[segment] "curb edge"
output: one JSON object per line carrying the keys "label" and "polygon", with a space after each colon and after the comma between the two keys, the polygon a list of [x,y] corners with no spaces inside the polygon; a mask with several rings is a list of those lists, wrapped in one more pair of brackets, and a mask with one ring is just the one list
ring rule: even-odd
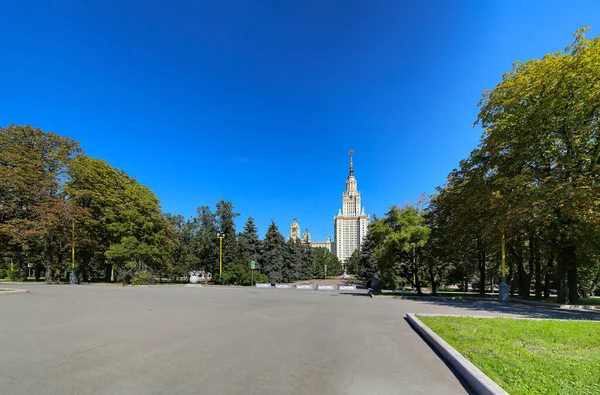
{"label": "curb edge", "polygon": [[425,338],[427,342],[433,346],[441,355],[465,380],[477,394],[486,395],[504,394],[508,395],[508,393],[486,375],[434,332],[416,317],[414,313],[407,313],[406,317],[413,328]]}

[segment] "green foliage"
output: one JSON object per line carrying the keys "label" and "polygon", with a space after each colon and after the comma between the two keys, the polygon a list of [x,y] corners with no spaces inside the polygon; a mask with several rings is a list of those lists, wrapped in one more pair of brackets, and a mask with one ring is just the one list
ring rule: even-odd
{"label": "green foliage", "polygon": [[505,390],[512,394],[600,394],[600,383],[597,369],[600,364],[600,323],[591,321],[541,320],[521,320],[506,318],[488,319],[484,318],[429,316],[418,316],[422,321]]}
{"label": "green foliage", "polygon": [[300,240],[291,239],[286,242],[283,249],[284,253],[284,264],[282,270],[282,282],[291,282],[302,279],[302,245]]}
{"label": "green foliage", "polygon": [[134,285],[147,285],[152,284],[155,282],[155,278],[153,274],[146,270],[141,270],[143,271],[136,272],[131,280],[131,284]]}
{"label": "green foliage", "polygon": [[351,256],[345,263],[345,266],[347,274],[350,274],[357,275],[359,272],[360,250],[356,250]]}
{"label": "green foliage", "polygon": [[380,278],[381,274],[378,269],[374,256],[377,245],[374,236],[373,228],[376,226],[375,223],[380,220],[376,219],[368,226],[368,230],[360,250],[358,264],[358,271],[357,273],[358,277],[364,280],[371,280],[374,278]]}
{"label": "green foliage", "polygon": [[240,253],[242,263],[248,263],[254,260],[257,265],[256,269],[260,270],[261,241],[258,234],[258,229],[255,224],[253,218],[249,217],[244,226],[244,230],[238,236],[239,251]]}
{"label": "green foliage", "polygon": [[223,235],[223,268],[228,270],[231,266],[237,263],[242,263],[242,258],[239,253],[236,234],[235,218],[239,216],[239,213],[234,212],[233,204],[229,201],[221,200],[216,205],[216,210],[215,215],[218,226],[219,233]]}
{"label": "green foliage", "polygon": [[77,210],[65,200],[64,194],[61,189],[66,171],[72,159],[79,151],[79,143],[51,132],[46,132],[30,126],[9,125],[7,128],[0,127],[0,200],[2,208],[0,212],[0,241],[11,251],[20,272],[19,276],[21,280],[27,280],[27,269],[26,258],[35,255],[45,255],[46,259],[55,261],[66,252],[69,234],[65,226],[78,216]]}
{"label": "green foliage", "polygon": [[369,229],[376,247],[371,257],[375,262],[384,288],[391,287],[399,287],[399,276],[416,287],[418,294],[421,295],[421,276],[423,272],[425,250],[431,231],[425,220],[425,212],[416,206],[407,206],[401,209],[394,205],[390,209],[384,218],[373,222]]}
{"label": "green foliage", "polygon": [[261,258],[261,271],[268,276],[270,282],[275,283],[283,282],[284,278],[285,250],[285,240],[279,231],[274,221],[273,220],[268,229],[263,242],[263,252]]}
{"label": "green foliage", "polygon": [[2,279],[7,278],[8,274],[6,269],[0,269],[0,279]]}
{"label": "green foliage", "polygon": [[[223,273],[223,284],[230,285],[234,285],[247,286],[251,285],[252,276],[252,272],[249,265],[239,264],[235,264],[228,270]],[[267,276],[255,270],[254,273],[254,284],[259,283],[268,283],[269,281]]]}
{"label": "green foliage", "polygon": [[330,251],[323,247],[316,247],[313,251],[315,259],[314,260],[315,267],[314,268],[314,278],[325,278],[325,266],[327,266],[327,277],[339,277],[342,273],[342,268],[341,263],[337,257],[333,255]]}
{"label": "green foliage", "polygon": [[217,223],[215,215],[208,206],[202,206],[197,209],[197,216],[194,220],[197,224],[198,228],[191,242],[194,253],[197,257],[201,268],[211,272],[213,276],[219,273],[219,244]]}
{"label": "green foliage", "polygon": [[7,278],[12,281],[16,281],[19,280],[19,270],[15,269],[7,269],[6,272],[6,278]]}

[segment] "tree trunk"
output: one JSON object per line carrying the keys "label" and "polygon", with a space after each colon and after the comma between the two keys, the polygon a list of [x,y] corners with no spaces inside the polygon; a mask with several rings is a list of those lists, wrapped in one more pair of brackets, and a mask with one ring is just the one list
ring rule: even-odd
{"label": "tree trunk", "polygon": [[105,264],[105,267],[104,280],[108,282],[111,280],[111,273],[112,265],[108,264]]}
{"label": "tree trunk", "polygon": [[551,277],[549,273],[546,273],[544,283],[544,289],[543,291],[544,299],[548,299],[550,296],[550,279]]}
{"label": "tree trunk", "polygon": [[526,279],[526,275],[524,267],[523,256],[522,244],[520,240],[516,241],[518,248],[518,250],[514,248],[512,243],[508,245],[509,253],[513,259],[516,263],[517,274],[518,278],[517,280],[519,297],[524,298],[528,296],[528,291],[527,293],[525,289]]}
{"label": "tree trunk", "polygon": [[[539,297],[538,294],[537,279],[536,282],[536,299],[541,299],[542,295],[542,290],[543,292],[543,298],[548,300],[550,291],[550,271],[554,261],[554,257],[551,255],[546,263],[545,268],[543,291],[541,283],[539,288]],[[541,279],[541,270],[539,275]],[[538,260],[539,262],[539,257]]]}
{"label": "tree trunk", "polygon": [[508,275],[507,282],[510,286],[510,293],[511,297],[514,297],[515,292],[514,281],[514,266],[511,258],[507,260],[509,262],[508,267]]}
{"label": "tree trunk", "polygon": [[537,251],[535,258],[535,299],[537,300],[541,299],[542,295],[542,281],[541,264],[539,255],[539,251]]}
{"label": "tree trunk", "polygon": [[48,283],[52,283],[53,274],[52,271],[51,267],[51,263],[49,260],[46,265],[45,282]]}
{"label": "tree trunk", "polygon": [[598,284],[598,283],[600,280],[600,271],[599,269],[598,273],[595,278],[591,283],[588,291],[589,295],[593,295],[593,293]]}
{"label": "tree trunk", "polygon": [[535,237],[532,233],[529,238],[529,250],[528,267],[528,271],[525,275],[523,286],[523,298],[530,299],[531,293],[531,281],[533,277],[536,264],[537,266],[536,259],[536,242]]}
{"label": "tree trunk", "polygon": [[417,294],[418,296],[422,296],[423,294],[421,288],[418,270],[417,269],[416,259],[417,258],[413,257],[413,266],[415,282],[415,285],[417,289]]}
{"label": "tree trunk", "polygon": [[479,295],[485,295],[485,274],[486,256],[485,251],[481,251],[479,255],[479,259],[478,266],[479,264],[480,283]]}
{"label": "tree trunk", "polygon": [[[563,304],[568,302],[575,303],[578,301],[577,290],[577,276],[571,272],[573,266],[572,262],[574,259],[574,246],[563,240],[560,247],[557,271],[558,295],[558,302]],[[573,291],[575,299],[571,300]],[[574,285],[574,289],[570,289],[573,287]]]}
{"label": "tree trunk", "polygon": [[579,302],[578,282],[577,263],[575,257],[575,247],[573,247],[573,253],[572,258],[569,265],[567,269],[567,278],[569,293],[568,292],[569,298],[569,304],[578,304]]}
{"label": "tree trunk", "polygon": [[28,270],[27,265],[24,259],[21,246],[17,246],[16,251],[17,265],[19,269],[19,280],[22,281],[26,281],[28,276]]}
{"label": "tree trunk", "polygon": [[430,267],[429,269],[430,281],[431,281],[432,293],[433,296],[437,296],[437,288],[434,273],[433,268]]}

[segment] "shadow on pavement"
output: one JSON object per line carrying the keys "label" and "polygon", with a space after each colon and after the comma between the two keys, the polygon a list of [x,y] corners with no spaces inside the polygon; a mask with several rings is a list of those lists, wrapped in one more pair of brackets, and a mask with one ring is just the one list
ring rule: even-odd
{"label": "shadow on pavement", "polygon": [[355,296],[370,297],[366,292],[339,292],[336,294],[340,295],[351,296]]}
{"label": "shadow on pavement", "polygon": [[437,299],[423,299],[419,300],[409,300],[413,303],[438,306],[469,310],[464,312],[465,315],[473,315],[473,311],[484,311],[489,313],[508,314],[523,316],[525,318],[552,319],[561,319],[584,320],[600,321],[600,314],[595,312],[576,311],[557,308],[551,308],[523,305],[508,303],[509,304],[492,301],[479,301],[459,300]]}

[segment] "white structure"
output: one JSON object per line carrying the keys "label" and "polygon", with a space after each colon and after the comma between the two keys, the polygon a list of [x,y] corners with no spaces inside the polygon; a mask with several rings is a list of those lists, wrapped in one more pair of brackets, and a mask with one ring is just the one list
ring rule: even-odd
{"label": "white structure", "polygon": [[335,251],[332,251],[332,245],[334,249],[335,248],[335,244],[332,244],[330,236],[327,236],[326,241],[324,242],[311,242],[311,247],[315,248],[318,247],[323,247],[327,249],[329,251],[335,254]]}
{"label": "white structure", "polygon": [[292,240],[298,240],[300,239],[300,235],[301,229],[299,223],[298,224],[296,217],[295,219],[294,217],[293,222],[290,226],[290,232],[289,239]]}
{"label": "white structure", "polygon": [[368,225],[370,221],[370,217],[365,214],[364,207],[361,208],[361,195],[357,188],[357,182],[354,176],[352,159],[353,151],[350,151],[350,166],[349,175],[346,181],[346,189],[342,196],[342,207],[334,218],[334,232],[335,242],[328,235],[325,242],[316,242],[312,241],[308,229],[306,229],[302,238],[300,236],[300,226],[295,218],[290,226],[290,239],[300,240],[305,243],[310,243],[311,247],[324,247],[337,257],[342,263],[353,254],[355,250],[359,250],[366,234]]}
{"label": "white structure", "polygon": [[346,189],[342,195],[342,208],[334,218],[335,250],[335,254],[341,262],[345,262],[353,253],[355,250],[359,250],[365,237],[370,220],[369,216],[365,214],[363,206],[361,209],[361,195],[357,188],[357,182],[354,176],[352,159],[353,151],[350,151],[350,164],[349,175],[346,181]]}

